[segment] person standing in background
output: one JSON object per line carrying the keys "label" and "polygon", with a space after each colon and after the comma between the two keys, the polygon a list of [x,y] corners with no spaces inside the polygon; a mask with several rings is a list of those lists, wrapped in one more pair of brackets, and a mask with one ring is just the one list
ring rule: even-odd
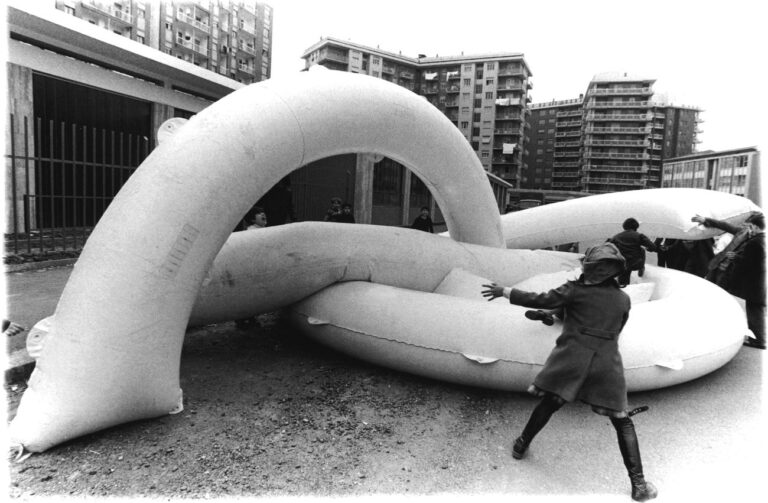
{"label": "person standing in background", "polygon": [[412,222],[411,228],[431,233],[435,232],[434,231],[433,223],[430,215],[430,211],[428,207],[422,206],[420,210],[420,215]]}
{"label": "person standing in background", "polygon": [[727,222],[695,215],[691,220],[707,227],[718,228],[733,235],[731,242],[709,262],[706,278],[730,293],[745,300],[748,326],[755,338],[746,338],[743,345],[758,349],[766,349],[765,319],[766,311],[765,220],[762,212],[753,212],[740,227]]}

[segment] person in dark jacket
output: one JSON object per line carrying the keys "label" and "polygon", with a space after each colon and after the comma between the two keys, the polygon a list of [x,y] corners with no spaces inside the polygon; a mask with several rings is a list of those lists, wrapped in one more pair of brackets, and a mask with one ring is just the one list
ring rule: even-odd
{"label": "person in dark jacket", "polygon": [[354,218],[352,205],[349,203],[343,203],[342,208],[341,215],[339,216],[337,221],[343,223],[356,223]]}
{"label": "person in dark jacket", "polygon": [[629,296],[621,289],[614,278],[625,270],[625,259],[614,244],[606,243],[586,250],[582,263],[582,275],[575,281],[569,281],[557,288],[544,293],[527,292],[494,284],[485,285],[482,294],[490,300],[502,296],[509,298],[510,303],[532,308],[562,308],[564,312],[563,330],[544,365],[528,391],[542,398],[519,437],[514,441],[512,454],[515,459],[522,459],[535,436],[564,403],[579,400],[589,404],[596,413],[608,416],[617,433],[619,448],[631,482],[633,500],[640,501],[656,498],[657,491],[653,484],[645,480],[635,428],[628,407],[626,386],[622,359],[618,347],[619,335],[628,319],[631,303]]}
{"label": "person in dark jacket", "polygon": [[633,218],[628,218],[622,223],[623,231],[613,236],[608,241],[616,246],[624,257],[626,261],[626,269],[618,278],[619,286],[625,286],[629,284],[631,271],[638,271],[638,275],[642,277],[644,273],[646,256],[645,249],[652,252],[658,252],[658,247],[646,236],[638,232],[639,222]]}
{"label": "person in dark jacket", "polygon": [[707,227],[715,227],[733,235],[731,242],[709,262],[706,278],[732,294],[745,300],[748,326],[755,338],[746,338],[744,345],[759,349],[766,349],[765,319],[766,314],[765,221],[762,212],[754,212],[745,221],[744,225],[738,226],[723,221],[696,215],[691,220]]}
{"label": "person in dark jacket", "polygon": [[432,233],[434,232],[433,223],[431,219],[430,212],[429,208],[423,205],[420,210],[420,215],[412,222],[411,228],[427,232]]}
{"label": "person in dark jacket", "polygon": [[324,221],[335,222],[339,222],[342,215],[342,201],[340,197],[331,197],[331,204],[324,217]]}

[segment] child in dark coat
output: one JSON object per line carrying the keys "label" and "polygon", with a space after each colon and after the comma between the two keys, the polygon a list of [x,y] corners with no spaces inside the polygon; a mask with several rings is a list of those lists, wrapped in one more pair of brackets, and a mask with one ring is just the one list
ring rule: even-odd
{"label": "child in dark coat", "polygon": [[655,253],[660,249],[645,235],[639,232],[638,233],[639,223],[635,218],[628,218],[622,223],[623,231],[611,237],[608,241],[616,246],[626,261],[626,269],[619,275],[618,279],[620,286],[626,286],[630,280],[631,271],[638,271],[638,275],[642,277],[644,273],[646,256],[645,249]]}
{"label": "child in dark coat", "polygon": [[537,376],[528,391],[543,398],[533,412],[521,435],[513,443],[513,457],[518,460],[523,457],[536,434],[544,427],[554,412],[560,409],[565,402],[580,400],[591,405],[596,413],[608,416],[617,433],[619,446],[632,486],[632,498],[638,502],[656,498],[657,489],[645,480],[634,425],[628,412],[627,393],[622,360],[618,347],[618,337],[628,318],[631,303],[628,295],[620,289],[615,278],[625,270],[625,260],[615,245],[606,243],[587,250],[582,263],[582,275],[575,281],[570,281],[546,293],[527,292],[494,284],[485,285],[482,294],[490,300],[503,296],[509,298],[510,303],[527,307],[549,309],[562,308],[564,312],[563,329],[541,372]]}

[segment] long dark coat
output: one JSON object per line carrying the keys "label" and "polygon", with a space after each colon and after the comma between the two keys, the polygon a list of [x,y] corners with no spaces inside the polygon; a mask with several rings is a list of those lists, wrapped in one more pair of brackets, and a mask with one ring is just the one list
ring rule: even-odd
{"label": "long dark coat", "polygon": [[531,308],[564,308],[563,330],[540,372],[532,383],[539,389],[553,393],[568,401],[580,400],[589,404],[622,412],[627,409],[627,395],[622,358],[618,350],[618,337],[628,318],[631,302],[628,295],[620,289],[615,282],[610,281],[595,285],[586,285],[580,281],[570,281],[546,293],[535,293],[512,289],[510,296],[510,303]]}

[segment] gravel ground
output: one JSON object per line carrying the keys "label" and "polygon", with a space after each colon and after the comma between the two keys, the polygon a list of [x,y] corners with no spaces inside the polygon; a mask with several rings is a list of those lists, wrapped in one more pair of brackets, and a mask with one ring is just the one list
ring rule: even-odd
{"label": "gravel ground", "polygon": [[[629,485],[610,423],[582,405],[571,404],[554,416],[522,462],[511,459],[510,446],[537,401],[528,395],[459,386],[392,371],[355,360],[303,338],[274,316],[261,316],[262,325],[243,331],[228,323],[191,330],[186,336],[181,361],[181,382],[185,408],[181,414],[125,424],[67,442],[17,464],[9,458],[9,496],[20,501],[54,498],[159,498],[163,499],[218,498],[369,497],[403,498],[414,495],[442,500],[477,496],[484,500],[514,497],[516,501],[568,498],[589,501],[630,501]],[[765,437],[751,437],[764,418],[759,404],[761,351],[745,350],[721,370],[685,385],[630,395],[631,405],[651,404],[651,411],[635,417],[647,474],[661,489],[660,501],[688,501],[693,489],[701,502],[706,494],[741,494],[741,501],[759,501],[743,497],[760,484],[761,465],[746,464],[747,455],[761,450]],[[6,388],[10,421],[25,387],[17,385]],[[723,465],[735,470],[729,481],[723,480]]]}

